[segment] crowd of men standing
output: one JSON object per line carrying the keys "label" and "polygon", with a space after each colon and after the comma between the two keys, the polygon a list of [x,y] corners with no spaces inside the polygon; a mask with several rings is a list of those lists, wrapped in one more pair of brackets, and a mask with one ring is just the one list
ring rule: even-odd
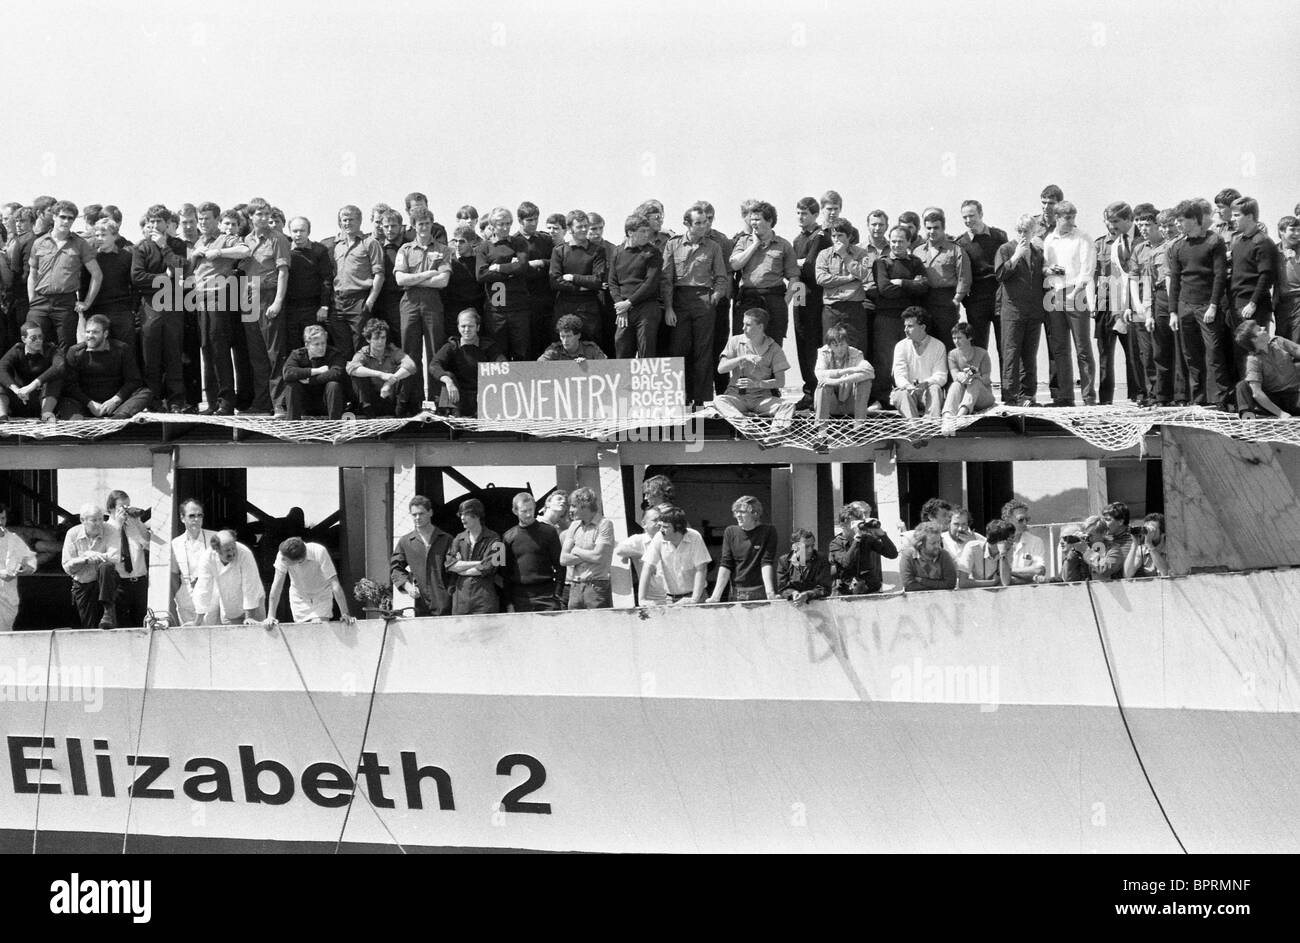
{"label": "crowd of men standing", "polygon": [[[687,399],[697,405],[713,401],[722,415],[865,415],[889,407],[908,415],[968,412],[993,405],[990,352],[997,344],[1004,404],[1036,404],[1038,346],[1047,340],[1051,405],[1074,405],[1076,382],[1084,406],[1114,402],[1117,347],[1125,354],[1128,396],[1139,405],[1192,404],[1247,414],[1296,412],[1300,326],[1300,225],[1294,215],[1280,219],[1276,245],[1267,235],[1257,202],[1231,189],[1161,211],[1150,203],[1113,202],[1101,213],[1106,232],[1093,240],[1077,225],[1078,210],[1055,184],[1041,191],[1041,212],[1019,216],[1010,234],[985,222],[979,200],[962,202],[962,234],[951,237],[945,210],[867,214],[864,236],[846,217],[837,192],[797,200],[793,240],[777,235],[778,210],[766,200],[747,200],[740,208],[742,228],[730,237],[715,228],[715,207],[701,200],[682,212],[683,234],[668,233],[662,203],[647,200],[623,221],[622,241],[610,242],[602,215],[577,209],[545,218],[531,201],[480,216],[473,206],[460,207],[451,232],[435,220],[422,193],[407,194],[404,211],[379,203],[365,233],[360,207],[341,207],[336,235],[314,242],[311,223],[257,199],[224,211],[212,202],[149,207],[140,221],[145,238],[133,245],[121,236],[122,212],[115,206],[78,206],[52,197],[2,206],[0,266],[0,417],[62,418],[128,417],[144,409],[338,418],[350,406],[365,416],[414,415],[428,398],[451,412],[473,415],[480,361],[672,355],[685,358]],[[792,332],[803,383],[797,403],[780,397],[789,364],[781,347]]]}

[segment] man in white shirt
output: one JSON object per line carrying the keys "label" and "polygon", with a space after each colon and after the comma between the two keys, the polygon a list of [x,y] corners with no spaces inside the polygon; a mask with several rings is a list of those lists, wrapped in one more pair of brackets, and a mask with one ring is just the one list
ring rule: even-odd
{"label": "man in white shirt", "polygon": [[[631,536],[617,544],[614,552],[617,557],[625,562],[641,564],[644,559],[647,548],[661,528],[660,520],[661,512],[658,507],[648,507],[643,514],[642,522],[643,532]],[[665,604],[665,590],[662,575],[657,573],[651,580],[647,590],[638,594],[639,602],[643,605],[652,603],[658,605]]]}
{"label": "man in white shirt", "polygon": [[200,625],[252,624],[262,621],[264,594],[255,557],[249,548],[237,542],[235,532],[223,529],[211,538],[209,551],[197,565],[196,581],[193,594],[193,603]]}
{"label": "man in white shirt", "polygon": [[301,538],[293,537],[281,543],[274,565],[274,576],[269,596],[266,624],[269,628],[276,623],[276,614],[286,579],[290,581],[289,600],[294,623],[331,621],[333,614],[333,604],[337,602],[342,621],[349,623],[355,622],[338,579],[337,572],[326,548],[318,543],[306,543]]}
{"label": "man in white shirt", "polygon": [[[1085,405],[1096,405],[1096,396],[1094,379],[1096,363],[1091,342],[1091,322],[1095,308],[1095,288],[1093,280],[1096,263],[1096,248],[1089,236],[1075,226],[1076,208],[1070,201],[1061,201],[1055,208],[1055,229],[1043,239],[1044,273],[1051,290],[1047,302],[1048,311],[1065,311],[1074,341],[1083,401]],[[1061,390],[1061,402],[1066,401],[1066,391]],[[1074,400],[1071,392],[1068,400]]]}
{"label": "man in white shirt", "polygon": [[957,588],[1009,586],[1012,582],[1009,551],[1015,528],[1008,522],[997,519],[988,523],[985,538],[976,537],[964,545],[956,561],[957,577]]}
{"label": "man in white shirt", "polygon": [[643,604],[649,600],[649,589],[656,577],[662,578],[666,597],[655,604],[676,605],[703,602],[707,586],[707,572],[711,559],[702,537],[697,530],[688,527],[685,512],[680,508],[669,506],[661,509],[658,531],[644,553],[640,592]]}
{"label": "man in white shirt", "polygon": [[198,568],[211,552],[211,542],[216,532],[204,528],[204,508],[196,499],[190,498],[181,504],[180,512],[185,531],[171,541],[172,562],[171,567],[172,593],[177,625],[195,625],[198,615],[193,602],[193,593],[198,576]]}
{"label": "man in white shirt", "polygon": [[12,630],[19,606],[17,576],[34,572],[36,568],[36,556],[20,537],[7,529],[8,519],[8,506],[0,502],[0,633]]}
{"label": "man in white shirt", "polygon": [[905,338],[895,345],[892,369],[894,387],[890,402],[907,418],[918,418],[923,414],[930,418],[939,419],[944,398],[943,389],[948,379],[946,348],[939,340],[928,335],[930,317],[925,308],[913,305],[903,311],[902,316]]}
{"label": "man in white shirt", "polygon": [[1015,530],[1010,554],[1013,583],[1034,583],[1036,576],[1046,576],[1046,545],[1042,538],[1030,532],[1028,528],[1031,519],[1028,504],[1018,499],[1012,499],[1002,507],[1001,518],[1014,526]]}

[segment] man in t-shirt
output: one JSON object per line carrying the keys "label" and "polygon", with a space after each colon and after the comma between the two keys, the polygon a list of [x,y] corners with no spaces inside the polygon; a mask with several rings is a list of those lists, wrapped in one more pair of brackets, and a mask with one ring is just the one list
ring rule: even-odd
{"label": "man in t-shirt", "polygon": [[763,510],[760,500],[751,496],[741,496],[731,506],[738,524],[727,527],[724,531],[722,553],[714,589],[708,602],[720,602],[729,584],[733,587],[732,600],[741,602],[777,598],[775,572],[777,536],[773,525],[760,523]]}
{"label": "man in t-shirt", "polygon": [[731,375],[726,392],[714,398],[714,407],[723,417],[766,416],[786,423],[793,418],[796,403],[782,401],[781,392],[789,365],[780,344],[765,334],[770,313],[762,308],[750,308],[743,313],[743,334],[730,338],[722,353],[717,372]]}
{"label": "man in t-shirt", "polygon": [[558,589],[565,572],[560,564],[561,540],[555,527],[537,518],[535,499],[528,492],[519,492],[514,499],[511,506],[519,522],[504,533],[506,569],[505,577],[511,602],[516,612],[553,611],[561,608]]}
{"label": "man in t-shirt", "polygon": [[1237,384],[1236,399],[1242,418],[1253,418],[1260,412],[1280,418],[1300,415],[1300,345],[1282,336],[1269,337],[1265,329],[1253,320],[1245,320],[1238,327],[1234,336],[1235,344],[1247,353],[1243,380]]}
{"label": "man in t-shirt", "polygon": [[268,628],[276,624],[276,614],[286,580],[290,580],[289,601],[294,623],[330,621],[333,616],[333,604],[337,603],[342,621],[352,624],[355,620],[349,610],[348,602],[338,579],[337,572],[326,548],[318,543],[306,542],[295,536],[281,543],[274,564],[274,576],[269,595],[266,624]]}
{"label": "man in t-shirt", "polygon": [[613,524],[609,519],[601,516],[598,500],[594,490],[584,487],[573,490],[569,502],[574,519],[563,536],[559,563],[573,568],[567,608],[571,610],[612,608],[610,573],[614,544]]}
{"label": "man in t-shirt", "polygon": [[[648,543],[642,559],[642,571],[639,594],[642,604],[679,605],[698,603],[704,601],[707,585],[707,571],[711,558],[700,533],[688,526],[685,512],[679,507],[667,505],[659,508],[658,531]],[[662,581],[664,595],[662,599],[655,600],[651,590],[657,579]]]}

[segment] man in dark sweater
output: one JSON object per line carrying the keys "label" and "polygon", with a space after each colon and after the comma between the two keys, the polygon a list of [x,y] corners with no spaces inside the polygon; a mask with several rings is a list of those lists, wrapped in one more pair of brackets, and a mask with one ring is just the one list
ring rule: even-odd
{"label": "man in dark sweater", "polygon": [[558,532],[553,526],[537,519],[535,500],[531,494],[521,491],[513,500],[512,507],[518,518],[517,525],[507,530],[503,538],[506,555],[505,577],[510,600],[516,612],[555,611],[562,608],[558,593],[564,574],[560,561],[561,543]]}
{"label": "man in dark sweater", "polygon": [[1179,204],[1176,213],[1185,236],[1171,247],[1168,254],[1170,285],[1171,329],[1176,325],[1181,336],[1187,364],[1189,391],[1194,405],[1206,405],[1209,401],[1206,379],[1207,368],[1215,384],[1213,395],[1216,408],[1227,410],[1233,393],[1231,335],[1225,313],[1220,313],[1218,303],[1223,296],[1227,280],[1227,258],[1224,243],[1218,235],[1207,231],[1203,207],[1190,199]]}
{"label": "man in dark sweater", "polygon": [[[1044,304],[1042,248],[1033,241],[1036,223],[1033,216],[1023,213],[1016,224],[1016,239],[997,248],[992,269],[1001,289],[999,299],[1002,336],[1001,359],[1003,404],[1017,406],[1033,406],[1036,402],[1038,352],[1045,320],[1049,314]],[[1068,346],[1063,356],[1058,356],[1057,367],[1067,377],[1073,377]],[[1057,312],[1057,316],[1064,322],[1065,312]]]}
{"label": "man in dark sweater", "polygon": [[577,316],[581,321],[583,339],[600,345],[603,335],[600,294],[607,279],[609,261],[602,245],[589,239],[590,220],[583,210],[573,210],[565,216],[568,239],[554,246],[549,262],[549,288],[555,294],[554,315],[556,321],[567,315]]}
{"label": "man in dark sweater", "polygon": [[475,250],[480,241],[471,223],[461,223],[454,229],[449,243],[451,271],[449,282],[443,293],[445,332],[447,337],[457,336],[456,321],[459,312],[467,308],[473,308],[483,317],[485,305],[485,292],[475,275]]}
{"label": "man in dark sweater", "polygon": [[333,265],[329,252],[324,245],[311,239],[311,222],[302,216],[291,219],[289,226],[291,241],[289,274],[286,292],[286,336],[290,342],[303,336],[303,332],[309,325],[326,322],[333,299]]}
{"label": "man in dark sweater", "polygon": [[[138,299],[131,277],[132,252],[130,242],[124,248],[119,242],[119,225],[110,217],[103,217],[96,222],[92,242],[96,247],[96,258],[102,274],[100,290],[86,315],[103,314],[109,319],[111,336],[125,343],[138,353],[136,318]],[[88,285],[88,278],[83,276],[83,294]]]}
{"label": "man in dark sweater", "polygon": [[[546,347],[554,333],[554,294],[550,288],[549,277],[550,262],[555,246],[549,233],[539,230],[540,210],[534,203],[525,200],[517,207],[518,230],[517,237],[526,247],[527,268],[524,277],[528,293],[531,316],[529,359],[536,359]],[[511,352],[510,360],[522,359]]]}
{"label": "man in dark sweater", "polygon": [[70,348],[65,357],[64,382],[58,413],[59,419],[114,418],[128,418],[145,410],[153,397],[149,388],[143,384],[134,354],[126,344],[109,338],[109,320],[102,315],[94,315],[86,323],[86,341]]}
{"label": "man in dark sweater", "polygon": [[286,414],[288,420],[300,419],[305,415],[319,416],[324,415],[331,419],[341,419],[346,397],[346,358],[342,353],[328,344],[328,333],[324,326],[312,323],[303,330],[304,346],[290,353],[283,367]]}
{"label": "man in dark sweater", "polygon": [[840,532],[831,542],[829,553],[834,580],[834,595],[859,595],[879,592],[882,586],[881,558],[897,559],[898,551],[878,520],[871,516],[871,508],[865,501],[854,501],[842,509],[838,517]]}
{"label": "man in dark sweater", "polygon": [[972,278],[970,291],[965,300],[967,316],[971,326],[973,345],[992,353],[996,342],[1000,361],[1006,359],[1002,346],[1000,315],[997,304],[998,281],[994,273],[994,264],[997,251],[1009,241],[1005,231],[984,223],[982,205],[978,200],[968,199],[961,206],[961,213],[966,229],[955,241],[966,250],[970,260]]}
{"label": "man in dark sweater", "polygon": [[[486,293],[487,312],[483,330],[509,360],[519,361],[535,359],[536,354],[532,354],[532,310],[526,274],[531,270],[529,244],[523,236],[509,234],[514,215],[507,209],[498,206],[489,213],[489,235],[478,247],[475,254],[476,276]],[[550,329],[542,336],[549,342]]]}
{"label": "man in dark sweater", "polygon": [[742,495],[731,507],[738,524],[729,526],[724,530],[722,551],[714,590],[708,602],[721,602],[729,583],[733,587],[731,599],[738,602],[777,599],[775,569],[777,545],[776,531],[772,525],[761,523],[762,505],[756,497]]}
{"label": "man in dark sweater", "polygon": [[[1236,234],[1231,246],[1229,285],[1229,296],[1236,324],[1251,319],[1266,329],[1273,314],[1272,294],[1277,272],[1278,249],[1259,224],[1259,205],[1254,198],[1242,196],[1232,203],[1232,221]],[[1238,377],[1244,373],[1246,352],[1237,347],[1235,366]]]}
{"label": "man in dark sweater", "polygon": [[796,353],[803,384],[803,395],[796,409],[811,409],[817,385],[815,367],[824,332],[823,323],[824,300],[822,287],[816,282],[816,265],[819,254],[833,245],[831,237],[818,221],[819,209],[818,201],[811,197],[803,197],[795,206],[800,229],[792,242],[800,272],[800,281],[804,288],[803,303],[794,306],[794,331],[796,342]]}
{"label": "man in dark sweater", "polygon": [[45,343],[43,328],[38,324],[30,321],[23,324],[20,334],[21,339],[0,360],[0,421],[13,417],[54,420],[61,389],[65,357],[57,345]]}
{"label": "man in dark sweater", "polygon": [[634,214],[625,221],[626,242],[614,250],[609,266],[609,290],[614,302],[615,324],[615,357],[622,359],[637,357],[655,357],[657,348],[657,337],[662,316],[659,294],[663,260],[662,253],[652,245],[653,231],[646,217]]}
{"label": "man in dark sweater", "polygon": [[185,409],[186,401],[183,373],[183,305],[178,305],[189,249],[184,241],[168,234],[173,217],[168,207],[158,204],[149,208],[146,215],[146,238],[132,248],[131,276],[133,285],[142,299],[143,320],[140,329],[143,353],[144,375],[149,391],[161,407],[178,414]]}
{"label": "man in dark sweater", "polygon": [[459,416],[474,417],[477,411],[478,365],[482,362],[498,362],[506,359],[491,339],[480,336],[480,317],[474,308],[466,308],[459,313],[457,323],[458,337],[450,338],[435,355],[430,367],[431,382],[442,384],[443,390],[438,400],[440,408],[452,409]]}

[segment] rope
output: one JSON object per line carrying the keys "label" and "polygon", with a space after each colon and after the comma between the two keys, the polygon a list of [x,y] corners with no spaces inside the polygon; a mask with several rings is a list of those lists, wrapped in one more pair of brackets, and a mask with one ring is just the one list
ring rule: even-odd
{"label": "rope", "polygon": [[[351,793],[339,835],[333,852],[338,855],[355,798],[359,788],[356,784],[368,737],[380,672],[386,647],[386,641],[391,619],[385,618],[384,625],[369,701],[358,758],[354,768],[354,788]],[[398,847],[405,855],[405,850],[398,842]]]}
{"label": "rope", "polygon": [[[309,702],[322,728],[341,763],[346,763],[345,758],[321,712],[307,683],[298,661],[285,632],[282,627],[279,632]],[[405,849],[392,833],[387,824],[366,795],[365,800],[394,844],[405,854]],[[354,778],[353,797],[360,789],[360,785]],[[382,659],[383,645],[381,641],[380,658]],[[368,710],[366,726],[368,732],[369,712]],[[364,750],[365,734],[363,734],[363,748]],[[335,854],[339,850],[336,843]],[[346,827],[346,814],[343,826]],[[372,705],[374,693],[372,688]],[[385,626],[385,635],[387,627],[387,620]],[[350,813],[351,800],[348,808]]]}
{"label": "rope", "polygon": [[[143,686],[139,720],[133,756],[138,760],[145,716],[149,689],[156,630],[152,618],[151,620],[147,653],[145,678]],[[128,805],[122,843],[121,854],[126,854],[134,795],[134,786],[128,786]]]}
{"label": "rope", "polygon": [[[1162,425],[1205,430],[1244,442],[1300,445],[1300,421],[1274,418],[1247,420],[1203,407],[1168,407],[1102,406],[1059,408],[998,406],[982,413],[958,417],[908,419],[888,411],[862,419],[817,420],[805,414],[788,420],[744,415],[726,419],[738,432],[766,448],[791,447],[817,452],[874,446],[894,441],[918,442],[955,434],[983,420],[1017,418],[1044,420],[1106,452],[1143,448],[1146,436]],[[84,420],[47,423],[34,420],[14,420],[0,425],[0,438],[63,439],[99,439],[121,431],[127,426],[162,422],[174,426],[211,426],[288,441],[334,444],[378,438],[397,431],[436,423],[452,430],[588,440],[662,441],[695,441],[704,438],[703,420],[720,418],[711,407],[670,420],[649,420],[612,415],[592,418],[529,420],[488,420],[423,413],[407,418],[323,420],[311,419],[290,421],[266,416],[230,416],[142,413],[129,420]]]}
{"label": "rope", "polygon": [[1184,854],[1189,853],[1173,825],[1152,782],[1134,738],[1118,688],[1096,605],[1091,581],[1084,581],[1101,649],[1118,710],[1133,753],[1139,765],[1149,790],[1159,809],[1164,820],[1175,840]]}
{"label": "rope", "polygon": [[39,833],[39,827],[41,800],[43,792],[43,776],[45,760],[45,743],[47,730],[49,705],[51,700],[49,689],[50,670],[53,664],[52,659],[55,631],[51,630],[47,652],[45,701],[43,711],[41,738],[41,748],[40,761],[38,769],[38,783],[35,816],[32,841],[32,855],[37,854],[37,841]]}

